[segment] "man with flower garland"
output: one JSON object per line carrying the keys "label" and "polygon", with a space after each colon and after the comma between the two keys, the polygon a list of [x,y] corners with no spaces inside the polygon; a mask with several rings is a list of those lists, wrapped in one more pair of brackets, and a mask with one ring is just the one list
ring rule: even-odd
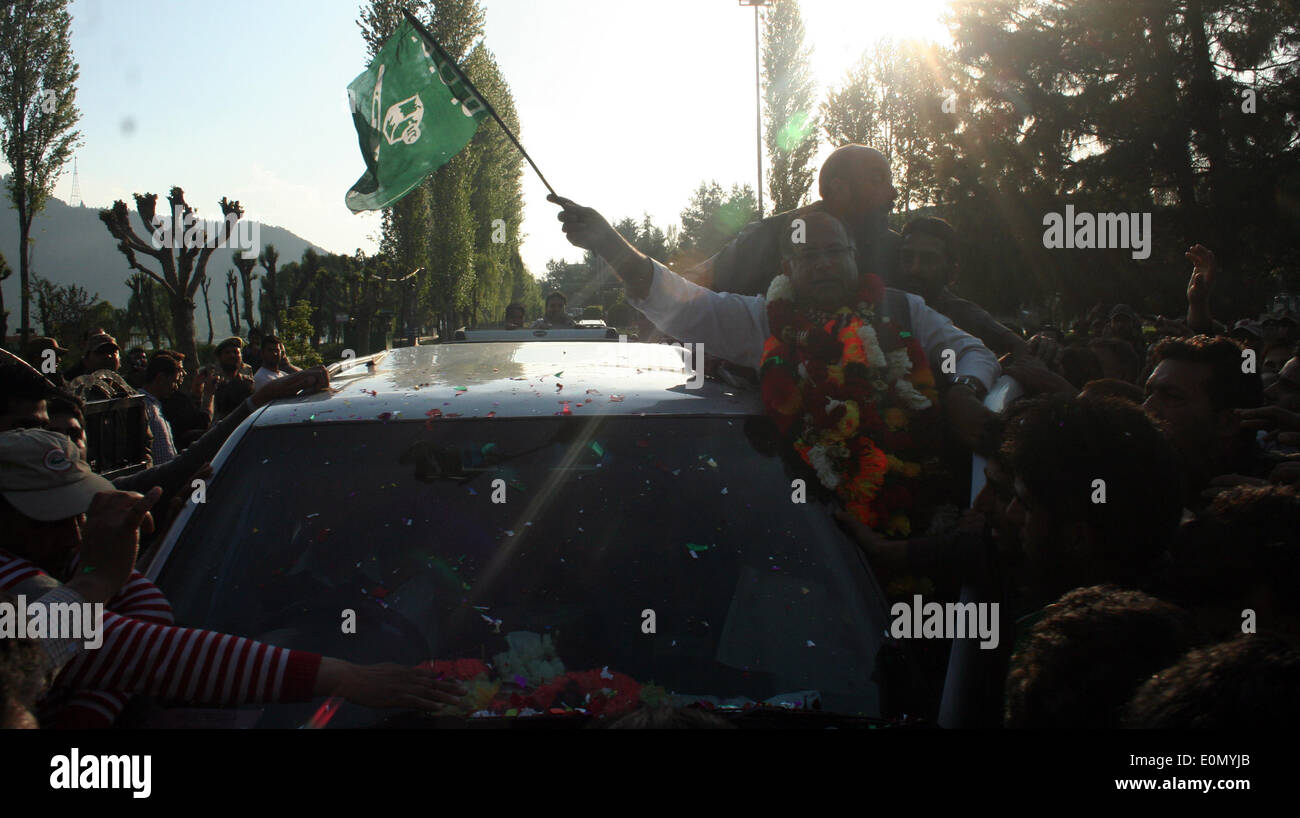
{"label": "man with flower garland", "polygon": [[858,275],[854,245],[840,221],[826,212],[812,212],[790,226],[783,248],[782,274],[773,279],[766,297],[714,292],[687,281],[635,249],[597,211],[553,195],[547,199],[564,208],[558,217],[571,244],[600,254],[627,286],[628,301],[670,336],[702,345],[713,355],[760,372],[764,405],[788,444],[857,519],[889,536],[908,536],[913,528],[913,512],[925,508],[934,486],[920,478],[938,462],[941,435],[939,397],[931,361],[953,363],[943,409],[955,435],[975,449],[992,414],[981,403],[1000,371],[998,359],[975,338],[961,331],[917,296],[888,289],[875,274]]}

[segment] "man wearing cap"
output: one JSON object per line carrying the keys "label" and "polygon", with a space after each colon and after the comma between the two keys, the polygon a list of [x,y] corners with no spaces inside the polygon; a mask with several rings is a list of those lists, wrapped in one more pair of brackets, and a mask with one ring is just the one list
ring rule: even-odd
{"label": "man wearing cap", "polygon": [[1241,319],[1235,323],[1228,336],[1241,342],[1244,346],[1257,352],[1261,351],[1264,339],[1262,325],[1257,321],[1249,319]]}
{"label": "man wearing cap", "polygon": [[216,376],[213,406],[213,418],[219,421],[255,391],[251,370],[242,363],[242,340],[237,337],[229,337],[216,346],[216,355],[219,366]]}
{"label": "man wearing cap", "polygon": [[170,608],[160,594],[141,605],[136,582],[149,582],[132,571],[140,531],[153,528],[149,511],[162,492],[155,488],[146,495],[114,491],[107,481],[91,472],[67,437],[42,429],[0,433],[0,590],[50,602],[52,592],[69,602],[107,602],[98,648],[82,650],[84,643],[46,644],[51,671],[66,661],[43,703],[47,713],[64,705],[53,722],[56,727],[108,726],[116,716],[126,696],[137,692],[200,704],[235,704],[307,700],[320,695],[339,695],[352,702],[373,707],[417,707],[432,709],[457,700],[465,691],[457,685],[434,680],[432,672],[389,664],[364,667],[312,653],[284,649],[225,634],[170,626]]}
{"label": "man wearing cap", "polygon": [[104,330],[100,329],[90,334],[86,340],[84,356],[79,363],[64,373],[64,377],[69,381],[81,376],[105,369],[117,372],[120,366],[120,348],[115,339]]}
{"label": "man wearing cap", "polygon": [[32,366],[58,386],[63,388],[66,384],[62,375],[59,371],[58,364],[62,357],[68,350],[60,346],[56,338],[44,336],[40,336],[32,339],[25,348],[23,357]]}

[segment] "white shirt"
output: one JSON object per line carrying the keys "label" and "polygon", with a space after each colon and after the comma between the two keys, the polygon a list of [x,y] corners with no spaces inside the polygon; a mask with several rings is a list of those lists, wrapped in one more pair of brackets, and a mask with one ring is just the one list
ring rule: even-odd
{"label": "white shirt", "polygon": [[[682,278],[653,259],[653,279],[646,298],[638,300],[629,297],[627,302],[640,311],[662,331],[683,342],[703,343],[705,352],[741,366],[759,370],[764,345],[770,334],[765,297],[715,292]],[[956,328],[948,318],[929,307],[921,297],[906,293],[911,319],[911,331],[925,351],[937,378],[941,378],[939,367],[945,350],[952,350],[955,355],[956,374],[974,377],[990,389],[1002,371],[997,357],[974,337]]]}
{"label": "white shirt", "polygon": [[282,373],[277,370],[270,370],[263,366],[254,374],[254,385],[255,389],[259,389],[263,386],[271,381],[282,377],[284,373]]}
{"label": "white shirt", "polygon": [[143,388],[140,392],[144,397],[146,402],[146,415],[153,438],[151,452],[154,466],[160,466],[175,458],[177,454],[169,424],[163,416],[159,399]]}

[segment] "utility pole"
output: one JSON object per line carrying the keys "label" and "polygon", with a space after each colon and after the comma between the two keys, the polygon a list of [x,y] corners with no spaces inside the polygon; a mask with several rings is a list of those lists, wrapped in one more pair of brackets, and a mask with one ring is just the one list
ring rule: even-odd
{"label": "utility pole", "polygon": [[754,7],[756,100],[756,132],[757,154],[757,193],[758,215],[759,220],[763,217],[763,183],[762,150],[761,97],[761,63],[760,40],[760,22],[759,11],[760,7],[769,7],[773,4],[773,0],[739,0],[739,5]]}

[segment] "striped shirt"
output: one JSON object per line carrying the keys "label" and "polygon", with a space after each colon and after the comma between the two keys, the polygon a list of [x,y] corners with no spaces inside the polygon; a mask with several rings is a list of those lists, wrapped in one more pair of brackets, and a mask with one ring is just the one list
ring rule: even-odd
{"label": "striped shirt", "polygon": [[[231,705],[311,700],[322,657],[318,654],[280,648],[228,634],[171,626],[171,608],[156,587],[143,576],[135,572],[107,607],[104,617],[101,648],[81,651],[63,667],[42,704],[42,712],[75,703],[100,715],[115,719],[128,694],[145,693],[167,701],[201,704]],[[52,587],[58,583],[30,562],[0,549],[0,588],[14,594]],[[78,727],[87,723],[78,719]]]}

